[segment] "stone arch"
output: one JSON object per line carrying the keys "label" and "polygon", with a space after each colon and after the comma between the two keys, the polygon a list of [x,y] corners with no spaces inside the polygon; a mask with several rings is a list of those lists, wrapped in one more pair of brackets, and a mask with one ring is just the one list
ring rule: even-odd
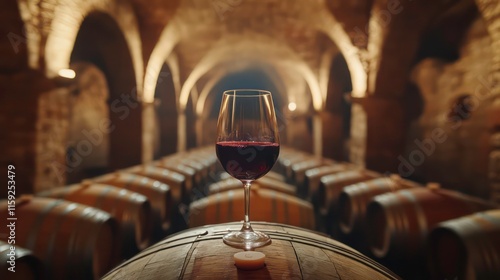
{"label": "stone arch", "polygon": [[41,30],[44,44],[41,46],[45,48],[40,54],[43,60],[46,72],[49,77],[53,77],[57,75],[59,70],[68,68],[71,58],[72,51],[83,21],[91,14],[105,14],[113,21],[117,31],[122,34],[123,39],[120,43],[124,44],[129,51],[129,56],[134,73],[133,78],[137,84],[137,88],[142,90],[144,69],[141,44],[137,19],[133,8],[131,4],[126,2],[113,0],[92,0],[88,1],[82,0],[77,1],[63,0],[51,11],[46,16],[51,18],[46,19],[50,33]]}
{"label": "stone arch", "polygon": [[240,60],[267,60],[274,64],[279,64],[285,67],[292,64],[299,71],[306,81],[310,89],[315,109],[320,110],[323,105],[322,97],[318,80],[312,70],[304,61],[299,58],[287,47],[281,44],[275,44],[271,47],[255,40],[242,39],[233,43],[230,42],[220,43],[221,46],[215,47],[205,55],[203,59],[198,64],[186,80],[181,90],[179,99],[181,111],[188,99],[191,89],[201,77],[211,70],[219,63],[228,63],[238,56]]}
{"label": "stone arch", "polygon": [[109,109],[109,120],[107,129],[110,137],[109,164],[110,169],[121,168],[142,162],[142,103],[138,100],[140,91],[136,82],[133,61],[125,37],[117,23],[110,15],[100,12],[92,12],[82,22],[71,55],[71,62],[85,61],[93,64],[103,71],[109,87],[109,98],[107,102]]}

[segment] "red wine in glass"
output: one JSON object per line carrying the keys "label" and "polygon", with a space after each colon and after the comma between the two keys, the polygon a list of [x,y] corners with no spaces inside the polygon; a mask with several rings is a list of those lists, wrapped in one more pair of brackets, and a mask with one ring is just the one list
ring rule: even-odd
{"label": "red wine in glass", "polygon": [[265,175],[270,171],[277,159],[279,152],[279,144],[270,142],[256,142],[234,141],[225,141],[216,143],[216,153],[224,169],[233,177],[240,180],[255,180]]}
{"label": "red wine in glass", "polygon": [[266,245],[271,242],[271,238],[266,234],[252,229],[249,217],[251,183],[269,172],[276,161],[279,154],[279,137],[275,113],[271,93],[263,90],[245,90],[229,90],[224,92],[222,99],[217,125],[216,155],[224,168],[232,177],[240,180],[244,188],[245,206],[244,222],[241,230],[228,233],[223,238],[223,242],[231,246],[248,250]]}

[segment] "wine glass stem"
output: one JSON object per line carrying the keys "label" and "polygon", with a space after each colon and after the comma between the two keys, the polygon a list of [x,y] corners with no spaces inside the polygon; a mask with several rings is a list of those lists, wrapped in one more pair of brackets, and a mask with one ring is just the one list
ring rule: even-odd
{"label": "wine glass stem", "polygon": [[242,229],[242,231],[252,231],[252,230],[249,217],[250,201],[250,191],[251,181],[245,181],[243,182],[244,186],[244,190],[245,206],[245,212],[244,221]]}

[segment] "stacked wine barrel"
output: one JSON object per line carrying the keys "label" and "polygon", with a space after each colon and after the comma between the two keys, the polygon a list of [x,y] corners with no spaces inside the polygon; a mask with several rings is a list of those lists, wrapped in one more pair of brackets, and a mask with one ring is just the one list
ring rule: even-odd
{"label": "stacked wine barrel", "polygon": [[[497,205],[450,190],[440,188],[435,184],[424,185],[404,179],[395,174],[382,174],[345,162],[340,162],[284,147],[272,171],[252,183],[250,218],[257,226],[262,225],[276,236],[276,246],[294,247],[293,258],[308,263],[321,260],[322,265],[327,265],[323,256],[308,260],[308,253],[299,248],[302,240],[280,240],[292,232],[308,235],[311,229],[351,246],[344,250],[355,252],[351,247],[379,262],[406,279],[500,279],[500,234],[500,214]],[[109,279],[123,276],[132,262],[150,259],[149,246],[183,229],[187,238],[202,227],[214,235],[207,239],[219,238],[220,232],[212,230],[227,224],[234,225],[243,219],[244,198],[242,184],[224,171],[216,158],[214,146],[208,146],[174,154],[149,163],[133,166],[71,185],[50,189],[16,201],[16,206],[23,223],[19,223],[17,244],[26,260],[24,271],[27,275],[40,272],[44,278],[100,278],[113,267],[125,261],[121,268],[108,275]],[[150,250],[172,252],[166,240]],[[0,218],[6,220],[8,208],[5,201],[1,201]],[[384,269],[377,269],[381,279],[390,279],[394,276]],[[328,253],[328,258],[346,261],[349,256],[334,257]],[[367,263],[373,269],[379,265],[363,256]],[[321,266],[308,276],[321,276]],[[308,271],[303,269],[299,278],[307,278]],[[371,279],[367,269],[367,274],[359,275],[360,279]],[[317,245],[323,249],[325,236]],[[175,255],[176,259],[189,260],[184,256]],[[288,230],[295,226],[302,230]],[[286,264],[277,262],[277,268]],[[269,226],[258,221],[273,223]],[[300,269],[306,268],[299,262]]]}
{"label": "stacked wine barrel", "polygon": [[[284,149],[278,160],[275,170],[285,175],[286,182],[297,187],[297,195],[312,203],[314,207],[317,229],[329,234],[335,239],[353,247],[380,262],[407,279],[500,279],[500,260],[499,209],[498,205],[454,191],[440,188],[438,184],[432,183],[424,185],[404,179],[396,174],[381,174],[357,167],[350,163],[336,162],[291,149]],[[456,254],[455,258],[449,255]]]}
{"label": "stacked wine barrel", "polygon": [[[216,175],[217,161],[213,147],[202,147],[165,157],[150,163],[131,167],[85,180],[80,183],[46,190],[16,200],[16,216],[19,221],[16,225],[16,248],[17,270],[16,277],[22,275],[23,279],[98,279],[113,267],[169,235],[187,228],[188,211],[189,205],[197,193],[204,193],[207,185],[219,179]],[[0,218],[7,220],[9,208],[6,200],[0,200]],[[10,248],[0,242],[0,257],[9,258]],[[0,241],[7,241],[8,234],[1,234]]]}

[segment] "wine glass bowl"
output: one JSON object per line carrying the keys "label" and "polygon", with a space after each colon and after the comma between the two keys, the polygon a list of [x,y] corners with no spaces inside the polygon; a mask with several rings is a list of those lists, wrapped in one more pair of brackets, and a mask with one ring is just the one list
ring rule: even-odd
{"label": "wine glass bowl", "polygon": [[248,250],[269,244],[271,240],[268,235],[252,230],[249,217],[250,201],[250,188],[253,181],[263,176],[271,170],[279,155],[279,136],[272,97],[270,91],[238,89],[225,91],[223,95],[217,125],[216,154],[223,167],[230,175],[243,183],[245,195],[245,213],[243,225],[240,231],[230,232],[223,237],[224,242],[231,246]]}

